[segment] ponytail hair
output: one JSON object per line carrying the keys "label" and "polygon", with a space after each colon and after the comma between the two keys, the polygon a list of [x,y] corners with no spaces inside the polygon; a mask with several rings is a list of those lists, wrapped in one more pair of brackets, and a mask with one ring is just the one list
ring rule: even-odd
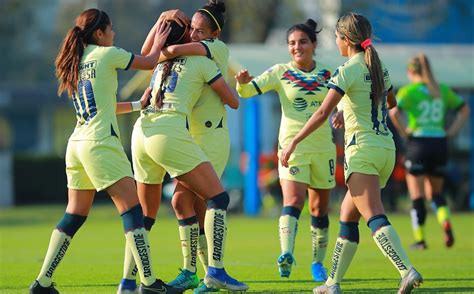
{"label": "ponytail hair", "polygon": [[422,81],[427,85],[430,94],[433,98],[437,98],[440,96],[440,92],[439,85],[433,75],[429,61],[426,55],[421,53],[410,60],[407,68],[415,74],[420,76]]}
{"label": "ponytail hair", "polygon": [[378,106],[385,91],[385,86],[382,65],[377,52],[371,42],[372,28],[368,19],[361,15],[353,13],[349,13],[339,18],[336,25],[337,32],[346,38],[349,42],[352,45],[359,51],[364,51],[364,59],[370,74],[371,80],[371,90],[373,97],[373,103]]}
{"label": "ponytail hair", "polygon": [[312,43],[317,42],[317,34],[323,29],[317,29],[318,24],[312,19],[307,19],[307,21],[303,24],[296,24],[290,27],[287,32],[287,43],[288,41],[289,35],[295,31],[301,31],[305,33],[311,41]]}
{"label": "ponytail hair", "polygon": [[206,5],[199,9],[197,11],[206,17],[213,33],[215,30],[222,31],[225,21],[225,16],[224,14],[226,10],[223,0],[210,0]]}
{"label": "ponytail hair", "polygon": [[88,9],[80,14],[76,19],[74,27],[69,30],[64,39],[60,50],[56,58],[55,63],[56,70],[54,71],[59,82],[58,93],[59,97],[63,92],[67,92],[69,96],[73,96],[76,91],[79,78],[79,64],[84,52],[84,48],[89,44],[95,44],[94,33],[97,29],[104,31],[107,25],[110,25],[110,18],[105,12],[97,9]]}
{"label": "ponytail hair", "polygon": [[[152,100],[152,106],[157,109],[161,108],[164,99],[164,95],[166,91],[166,87],[165,82],[172,71],[173,64],[176,58],[171,59],[158,64],[158,66],[162,67],[161,71],[162,71],[160,84],[156,96],[156,98]],[[165,47],[168,46],[178,44],[182,44],[186,42],[187,38],[186,39],[188,28],[186,27],[182,27],[175,22],[176,21],[171,21],[170,24],[171,30],[165,42]]]}

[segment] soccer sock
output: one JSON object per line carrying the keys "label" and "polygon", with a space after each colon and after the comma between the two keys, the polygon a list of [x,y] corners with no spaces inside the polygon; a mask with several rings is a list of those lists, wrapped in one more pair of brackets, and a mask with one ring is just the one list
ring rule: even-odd
{"label": "soccer sock", "polygon": [[311,232],[312,244],[313,262],[323,263],[326,254],[328,242],[328,235],[329,219],[327,215],[321,217],[311,216]]}
{"label": "soccer sock", "polygon": [[179,226],[179,231],[181,246],[183,257],[183,268],[194,273],[196,272],[196,266],[197,250],[199,234],[199,228],[198,221],[196,215],[185,219],[178,220]]}
{"label": "soccer sock", "polygon": [[358,222],[344,222],[340,221],[340,231],[336,243],[332,258],[332,265],[326,281],[326,286],[331,286],[334,284],[341,282],[356,252],[359,241],[359,237]]}
{"label": "soccer sock", "polygon": [[36,280],[37,280],[42,287],[49,287],[52,282],[52,277],[55,270],[66,253],[69,246],[74,235],[85,221],[87,217],[78,215],[70,214],[66,212],[61,220],[53,231],[50,240],[48,249],[40,272]]}
{"label": "soccer sock", "polygon": [[[131,249],[127,246],[125,246],[124,264],[123,273],[123,279],[134,280],[136,279],[136,275],[138,271]],[[145,216],[143,220],[144,224],[145,230],[149,232],[153,226],[155,222],[155,219],[150,217]]]}
{"label": "soccer sock", "polygon": [[411,214],[412,226],[415,241],[418,242],[424,241],[424,226],[426,218],[427,212],[425,206],[424,200],[423,198],[419,198],[412,201],[412,208],[410,214]]}
{"label": "soccer sock", "polygon": [[209,267],[220,269],[224,268],[223,262],[227,227],[226,224],[226,212],[229,202],[229,195],[225,191],[208,200],[207,205],[207,210],[204,223],[208,248],[209,260]]}
{"label": "soccer sock", "polygon": [[433,195],[432,202],[432,207],[436,215],[438,223],[442,225],[445,221],[449,220],[450,216],[450,212],[445,199],[441,194],[435,194],[437,195]]}
{"label": "soccer sock", "polygon": [[399,272],[402,278],[407,274],[409,270],[413,267],[409,260],[407,255],[402,246],[398,235],[390,223],[385,215],[382,214],[371,217],[368,221],[367,225],[371,229],[373,238],[379,248],[382,252],[392,263]]}
{"label": "soccer sock", "polygon": [[294,250],[295,239],[297,231],[298,225],[298,220],[301,213],[301,210],[295,207],[290,206],[286,206],[282,208],[281,215],[279,219],[279,233],[281,249],[281,254],[288,253],[293,254]]}
{"label": "soccer sock", "polygon": [[148,237],[148,232],[145,230],[144,225],[143,214],[141,206],[138,204],[121,214],[127,245],[131,250],[140,275],[140,279],[143,284],[148,286],[155,282],[156,280],[152,267],[150,248]]}
{"label": "soccer sock", "polygon": [[198,243],[197,254],[202,265],[204,270],[205,275],[206,274],[208,269],[208,250],[206,237],[204,229],[200,229]]}

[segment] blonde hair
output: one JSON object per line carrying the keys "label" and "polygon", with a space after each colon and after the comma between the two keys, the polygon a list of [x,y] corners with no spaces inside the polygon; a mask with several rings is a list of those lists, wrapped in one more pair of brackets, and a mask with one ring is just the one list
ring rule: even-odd
{"label": "blonde hair", "polygon": [[384,95],[385,89],[383,73],[381,62],[373,45],[369,43],[364,49],[361,45],[364,41],[371,38],[372,32],[372,28],[370,22],[364,16],[353,13],[349,13],[339,18],[336,25],[337,32],[346,38],[350,44],[360,51],[364,51],[364,58],[371,77],[371,90],[375,104],[378,105]]}
{"label": "blonde hair", "polygon": [[434,98],[440,97],[440,92],[439,85],[435,79],[432,73],[429,61],[425,54],[419,54],[410,60],[408,66],[408,70],[415,74],[420,76],[423,82],[427,85],[430,95]]}

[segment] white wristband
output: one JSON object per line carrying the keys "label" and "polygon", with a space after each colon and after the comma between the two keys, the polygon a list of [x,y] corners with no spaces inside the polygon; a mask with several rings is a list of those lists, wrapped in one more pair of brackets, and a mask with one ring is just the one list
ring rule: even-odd
{"label": "white wristband", "polygon": [[132,101],[131,103],[132,111],[140,111],[142,109],[142,105],[140,101]]}

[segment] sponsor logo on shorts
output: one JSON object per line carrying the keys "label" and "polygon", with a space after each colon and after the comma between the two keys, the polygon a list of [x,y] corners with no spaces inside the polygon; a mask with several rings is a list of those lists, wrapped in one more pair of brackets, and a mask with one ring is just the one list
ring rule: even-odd
{"label": "sponsor logo on shorts", "polygon": [[294,166],[293,166],[291,167],[290,167],[289,171],[291,175],[295,175],[299,173],[300,171],[298,167]]}

